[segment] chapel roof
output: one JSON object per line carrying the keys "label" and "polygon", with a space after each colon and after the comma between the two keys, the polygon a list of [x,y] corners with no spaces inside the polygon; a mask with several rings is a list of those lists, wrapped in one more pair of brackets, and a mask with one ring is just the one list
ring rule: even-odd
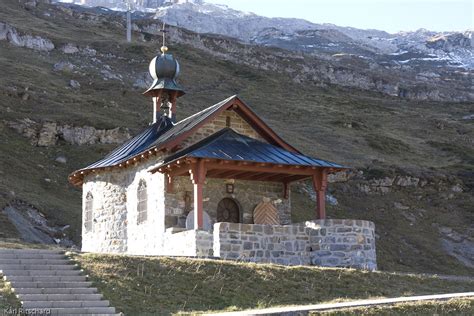
{"label": "chapel roof", "polygon": [[115,149],[102,159],[76,172],[92,169],[96,169],[116,166],[134,157],[151,149],[157,148],[180,135],[190,131],[200,123],[211,115],[223,105],[236,96],[232,96],[224,100],[174,124],[168,116],[161,116],[158,121],[150,125],[133,137]]}
{"label": "chapel roof", "polygon": [[278,146],[254,139],[236,132],[230,128],[225,128],[198,142],[165,158],[162,165],[168,164],[180,159],[187,158],[217,159],[221,160],[271,164],[313,167],[324,167],[338,169],[344,169],[345,167],[341,165],[327,161],[311,157],[298,153],[288,151]]}
{"label": "chapel roof", "polygon": [[[114,150],[102,159],[84,168],[74,171],[69,177],[69,181],[75,185],[81,185],[86,175],[93,172],[114,167],[125,167],[130,163],[146,159],[160,151],[171,152],[178,150],[182,141],[203,125],[225,110],[233,109],[247,121],[268,143],[258,141],[236,133],[239,137],[233,135],[233,145],[225,149],[229,150],[235,150],[239,148],[244,151],[240,155],[246,155],[245,151],[249,148],[237,142],[246,142],[255,146],[264,151],[269,156],[263,157],[254,151],[255,157],[248,156],[249,159],[265,159],[280,164],[289,164],[285,160],[284,155],[296,154],[290,158],[296,164],[335,168],[346,168],[336,164],[302,155],[299,151],[283,140],[237,96],[234,95],[213,105],[176,123],[166,116],[162,116],[155,122]],[[214,139],[212,135],[205,139],[210,142]],[[227,137],[231,137],[231,132],[223,133]],[[222,135],[218,133],[214,137]],[[187,150],[195,146],[190,146]]]}

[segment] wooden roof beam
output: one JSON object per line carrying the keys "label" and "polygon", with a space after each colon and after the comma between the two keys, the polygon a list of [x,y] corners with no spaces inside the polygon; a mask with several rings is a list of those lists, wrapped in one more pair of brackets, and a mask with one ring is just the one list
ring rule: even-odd
{"label": "wooden roof beam", "polygon": [[254,176],[253,176],[251,180],[260,181],[265,181],[269,178],[275,177],[278,174],[274,173],[258,173]]}
{"label": "wooden roof beam", "polygon": [[299,181],[310,178],[310,176],[307,176],[297,175],[295,176],[287,176],[282,179],[282,182],[286,183],[290,183],[294,182]]}
{"label": "wooden roof beam", "polygon": [[306,168],[304,167],[296,169],[297,168],[291,168],[291,166],[281,165],[272,165],[268,164],[264,166],[253,164],[244,165],[244,164],[239,165],[230,163],[232,164],[223,165],[212,161],[207,163],[208,170],[217,169],[230,169],[231,166],[241,171],[248,171],[268,173],[278,173],[294,175],[306,175],[310,176],[310,175],[314,174],[314,170],[310,168]]}

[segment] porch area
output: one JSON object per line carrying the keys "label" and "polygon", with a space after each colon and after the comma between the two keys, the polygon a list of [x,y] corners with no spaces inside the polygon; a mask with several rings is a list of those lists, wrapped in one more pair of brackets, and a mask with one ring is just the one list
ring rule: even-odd
{"label": "porch area", "polygon": [[[224,129],[211,136],[165,159],[159,166],[149,171],[153,173],[160,173],[165,176],[167,193],[173,193],[175,181],[179,178],[189,177],[192,184],[192,194],[194,223],[193,228],[198,229],[204,229],[204,196],[203,192],[208,179],[223,179],[231,181],[251,181],[256,189],[259,183],[275,183],[281,187],[280,199],[289,200],[290,185],[301,180],[311,179],[317,198],[315,213],[315,219],[326,219],[325,199],[329,173],[343,170],[347,168],[337,164],[303,155],[290,148],[286,149],[236,133],[231,129]],[[213,222],[226,221],[237,223],[242,223],[242,216],[220,220],[218,215]],[[273,220],[267,224],[282,224],[282,220],[273,216]],[[226,188],[230,198],[233,194],[233,184],[229,183],[230,189]]]}
{"label": "porch area", "polygon": [[313,265],[331,267],[343,267],[370,270],[376,270],[375,227],[372,222],[359,220],[326,219],[310,221],[303,223],[287,225],[264,225],[231,223],[221,222],[214,224],[212,231],[193,230],[179,231],[168,231],[165,243],[174,247],[168,249],[164,248],[165,255],[201,257],[260,263],[271,263],[287,265]]}

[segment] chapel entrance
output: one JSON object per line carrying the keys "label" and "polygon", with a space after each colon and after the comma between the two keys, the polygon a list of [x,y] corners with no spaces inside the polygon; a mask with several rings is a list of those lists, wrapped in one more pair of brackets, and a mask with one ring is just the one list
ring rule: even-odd
{"label": "chapel entrance", "polygon": [[218,203],[217,210],[217,222],[221,222],[240,223],[240,208],[236,201],[230,198],[224,198]]}

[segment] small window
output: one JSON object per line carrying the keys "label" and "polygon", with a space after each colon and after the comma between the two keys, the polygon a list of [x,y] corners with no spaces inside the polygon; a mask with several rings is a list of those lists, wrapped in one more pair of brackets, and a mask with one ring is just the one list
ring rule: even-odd
{"label": "small window", "polygon": [[137,224],[141,224],[147,220],[147,188],[146,183],[144,180],[140,180],[137,192],[137,214],[138,212],[137,220]]}
{"label": "small window", "polygon": [[231,127],[231,117],[230,116],[226,116],[226,127]]}
{"label": "small window", "polygon": [[85,205],[85,213],[84,224],[85,232],[89,232],[92,231],[92,227],[93,207],[93,196],[91,192],[88,192],[86,196]]}

